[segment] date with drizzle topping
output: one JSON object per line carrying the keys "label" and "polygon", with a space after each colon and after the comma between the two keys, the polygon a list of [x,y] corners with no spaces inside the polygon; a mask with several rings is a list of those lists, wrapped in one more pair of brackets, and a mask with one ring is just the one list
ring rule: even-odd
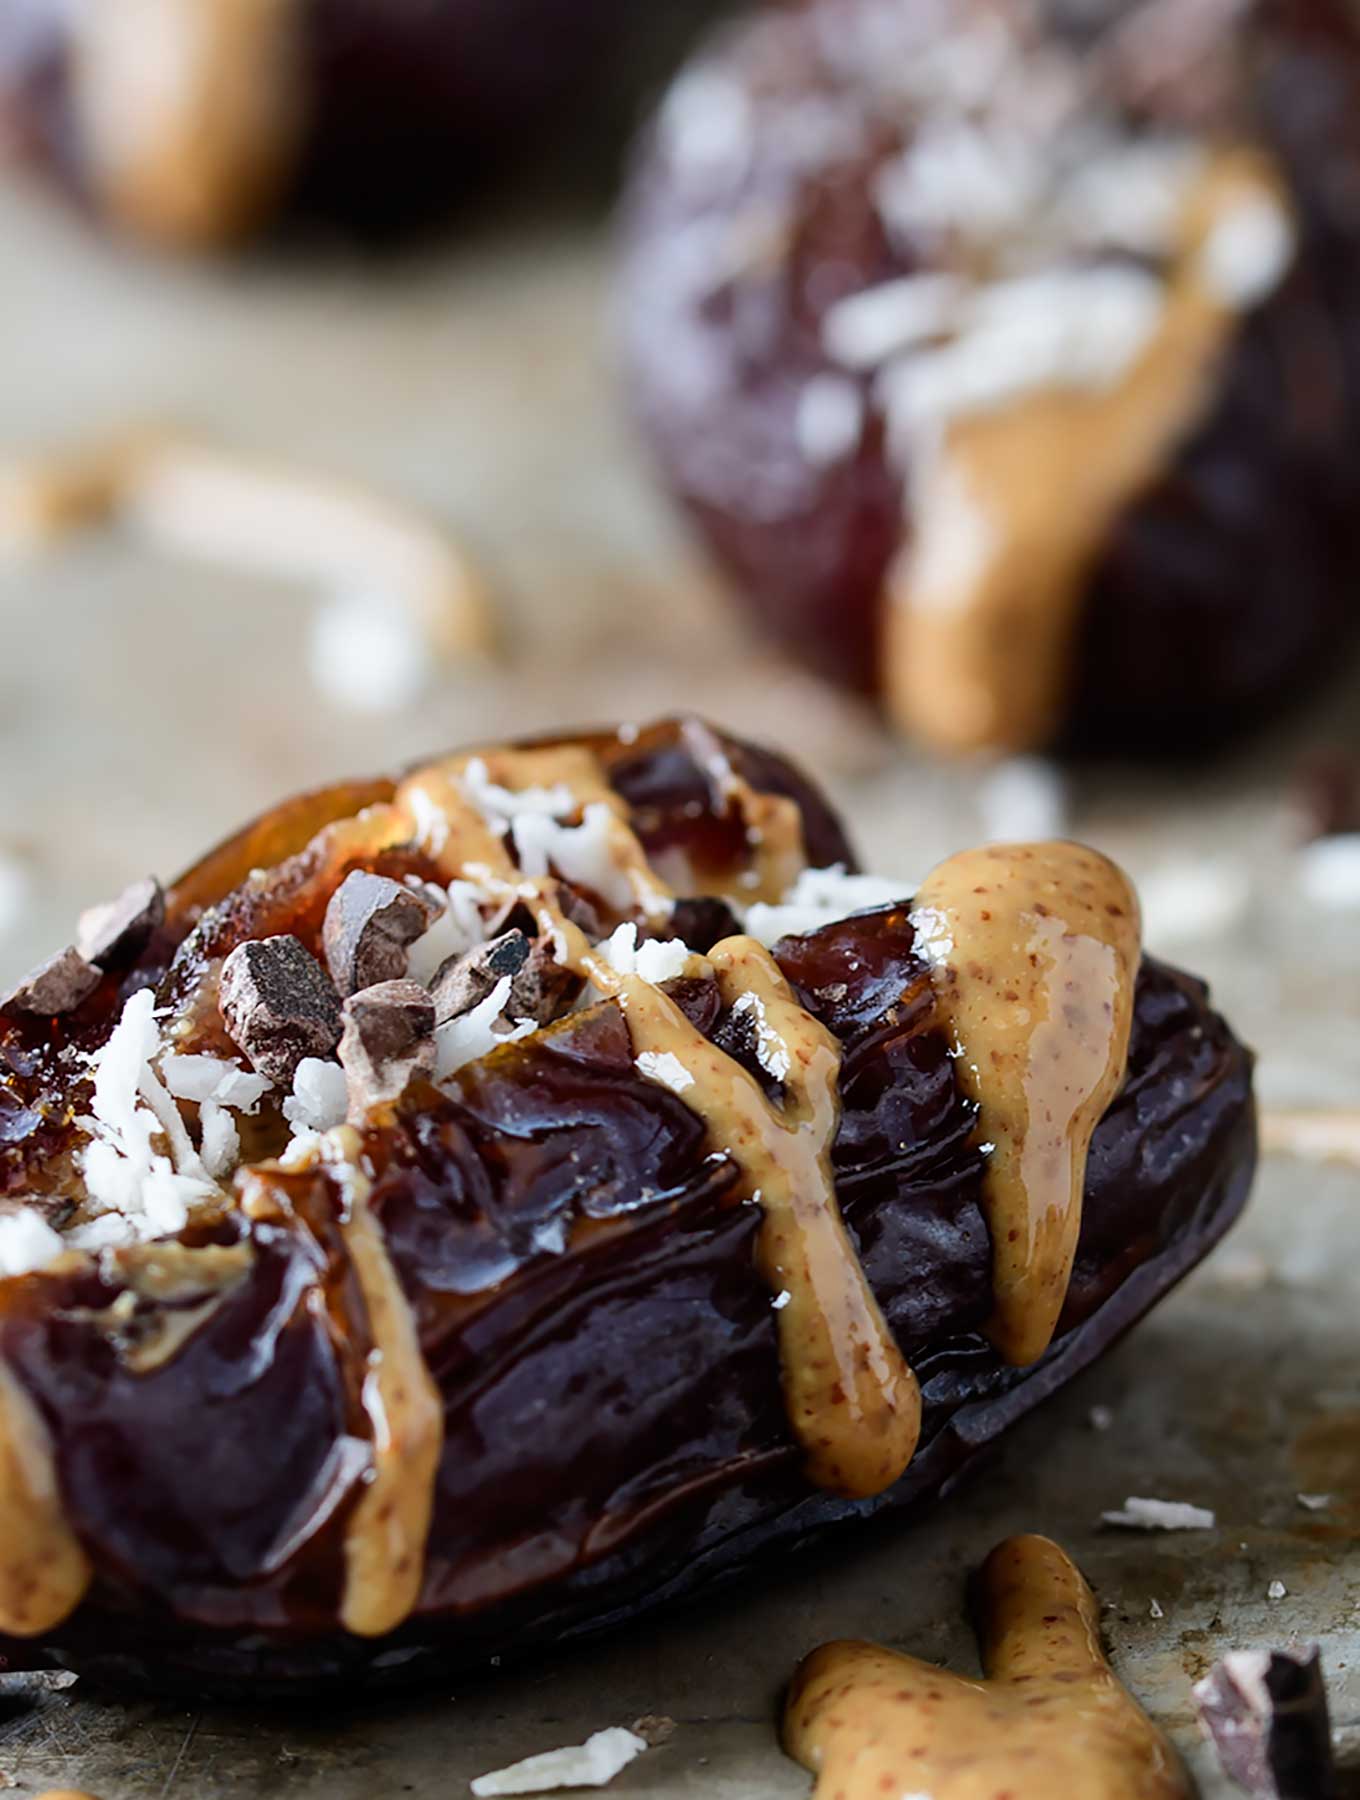
{"label": "date with drizzle topping", "polygon": [[788,763],[692,720],[450,755],[394,778],[289,801],[171,885],[139,948],[67,1014],[0,1013],[0,1654],[195,1689],[247,1693],[408,1679],[600,1627],[863,1514],[929,1497],[987,1440],[1096,1355],[1203,1254],[1241,1208],[1255,1160],[1249,1060],[1193,980],[1138,956],[1136,903],[1114,866],[1074,845],[1003,847],[950,859],[919,888],[860,875],[834,815]]}

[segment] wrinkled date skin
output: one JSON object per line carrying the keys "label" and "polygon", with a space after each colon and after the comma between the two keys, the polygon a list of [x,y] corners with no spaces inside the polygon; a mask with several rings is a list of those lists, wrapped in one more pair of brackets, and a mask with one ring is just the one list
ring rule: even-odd
{"label": "wrinkled date skin", "polygon": [[[414,1616],[391,1637],[364,1641],[339,1628],[343,1535],[365,1472],[370,1429],[360,1401],[369,1328],[337,1228],[342,1199],[324,1171],[256,1176],[277,1203],[270,1222],[230,1214],[195,1222],[184,1241],[249,1246],[249,1257],[207,1298],[191,1289],[111,1314],[139,1252],[0,1284],[0,1351],[50,1423],[66,1503],[97,1574],[77,1613],[39,1644],[0,1643],[13,1665],[44,1656],[116,1682],[245,1695],[415,1679],[599,1630],[815,1539],[832,1526],[946,1493],[973,1456],[1118,1337],[1222,1235],[1243,1205],[1256,1154],[1249,1059],[1193,979],[1148,960],[1140,973],[1128,1077],[1092,1145],[1078,1263],[1057,1341],[1033,1369],[1004,1367],[979,1331],[991,1307],[990,1251],[972,1106],[961,1096],[906,908],[886,907],[781,943],[775,955],[802,1000],[843,1042],[843,1115],[833,1153],[840,1202],[875,1292],[924,1388],[922,1447],[902,1480],[875,1502],[846,1502],[810,1488],[783,1412],[775,1315],[752,1258],[760,1211],[736,1198],[736,1172],[680,1098],[637,1074],[626,1022],[613,1002],[595,1006],[462,1070],[445,1092],[417,1086],[365,1133],[372,1199],[444,1405],[445,1437],[423,1590]],[[604,755],[651,843],[687,841],[695,863],[741,854],[680,738],[664,726]],[[258,860],[293,853],[317,825],[375,787],[297,801],[227,845],[174,890],[166,929],[182,958],[201,954],[185,931],[200,907]],[[784,764],[729,744],[744,774],[800,798],[814,860],[849,859],[826,807]],[[758,1072],[711,979],[686,978],[669,989],[695,1024]],[[197,944],[230,936],[239,896],[198,918]],[[167,993],[179,977],[171,945],[147,950],[144,971]],[[104,998],[85,1003],[91,1035]]]}
{"label": "wrinkled date skin", "polygon": [[[714,14],[716,0],[664,0],[641,17],[623,0],[439,0],[438,4],[385,5],[366,0],[294,0],[298,18],[297,103],[303,126],[294,163],[275,198],[281,208],[340,222],[374,237],[429,222],[472,191],[493,171],[515,163],[557,128],[594,117],[660,76],[702,18]],[[12,17],[0,17],[0,146],[6,137],[88,200],[96,198],[73,113],[65,0],[19,0]]]}
{"label": "wrinkled date skin", "polygon": [[[749,113],[749,147],[740,173],[711,183],[682,166],[663,124],[643,141],[625,207],[619,300],[628,398],[663,478],[761,625],[826,679],[873,693],[880,687],[879,642],[886,573],[910,531],[903,467],[887,454],[883,405],[870,374],[859,378],[865,423],[857,451],[821,467],[799,450],[796,406],[807,383],[833,368],[821,339],[824,316],[842,296],[932,267],[931,245],[890,240],[874,203],[879,166],[911,139],[881,119],[855,154],[810,149],[809,130],[865,125],[864,71],[855,72],[853,22],[871,45],[873,17],[930,0],[817,0],[722,31],[679,79],[733,83]],[[1290,276],[1236,331],[1216,378],[1216,398],[1180,453],[1119,521],[1085,589],[1063,740],[1070,748],[1157,756],[1215,744],[1249,728],[1328,672],[1355,636],[1360,507],[1360,219],[1353,198],[1360,175],[1360,23],[1339,0],[1249,0],[1246,17],[1219,41],[1244,46],[1226,95],[1164,90],[1142,104],[1152,123],[1213,125],[1266,146],[1287,175],[1301,238]],[[780,220],[779,247],[735,275],[723,261],[722,244]],[[1047,0],[1050,29],[1090,11]],[[801,99],[810,122],[806,132],[789,126],[790,103]]]}

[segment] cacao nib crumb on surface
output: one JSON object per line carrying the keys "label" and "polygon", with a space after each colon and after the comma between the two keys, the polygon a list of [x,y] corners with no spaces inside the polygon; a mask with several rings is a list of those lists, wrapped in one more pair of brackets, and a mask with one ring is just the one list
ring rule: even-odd
{"label": "cacao nib crumb on surface", "polygon": [[1339,1791],[1331,1741],[1327,1691],[1317,1646],[1302,1650],[1255,1650],[1230,1652],[1192,1689],[1202,1730],[1214,1746],[1225,1772],[1256,1800],[1332,1800]]}
{"label": "cacao nib crumb on surface", "polygon": [[562,1012],[582,986],[579,979],[571,971],[554,962],[547,945],[534,940],[518,929],[513,929],[459,957],[449,959],[436,974],[432,987],[437,1023],[442,1024],[465,1015],[485,1000],[500,982],[509,976],[511,984],[507,1012],[516,1019],[529,1019],[540,1025],[549,1023]]}
{"label": "cacao nib crumb on surface", "polygon": [[131,961],[145,945],[153,930],[162,923],[165,915],[165,900],[160,884],[154,877],[147,877],[132,884],[113,900],[87,909],[79,916],[77,947],[84,959],[103,970]]}
{"label": "cacao nib crumb on surface", "polygon": [[371,1106],[398,1098],[415,1075],[432,1073],[435,1060],[435,1001],[429,992],[413,981],[397,980],[374,985],[349,997],[343,1005],[344,1026],[338,1053],[348,1082],[350,1117],[360,1118]]}
{"label": "cacao nib crumb on surface", "polygon": [[342,1027],[340,999],[334,986],[314,957],[293,936],[279,936],[242,943],[225,960],[221,974],[219,1005],[227,1032],[259,1073],[283,1087],[290,1086],[298,1065],[305,1057],[330,1057],[339,1043]]}
{"label": "cacao nib crumb on surface", "polygon": [[328,969],[341,995],[352,994],[372,986],[406,977],[409,946],[432,926],[439,912],[438,904],[423,892],[388,878],[356,870],[347,875],[330,900],[323,925],[323,946]]}
{"label": "cacao nib crumb on surface", "polygon": [[74,1010],[99,984],[101,972],[84,958],[75,947],[67,947],[29,973],[3,1002],[5,1006],[40,1016],[56,1016]]}

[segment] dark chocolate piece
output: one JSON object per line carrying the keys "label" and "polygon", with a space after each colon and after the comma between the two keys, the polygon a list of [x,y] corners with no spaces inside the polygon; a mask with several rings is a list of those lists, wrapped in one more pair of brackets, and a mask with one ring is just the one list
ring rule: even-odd
{"label": "dark chocolate piece", "polygon": [[3,1001],[4,1006],[42,1016],[56,1016],[72,1011],[95,990],[101,980],[101,971],[93,966],[73,947],[67,947],[33,970]]}
{"label": "dark chocolate piece", "polygon": [[432,1072],[434,1065],[435,1002],[430,993],[414,981],[396,980],[374,985],[351,996],[343,1004],[344,1025],[338,1053],[347,1077],[351,1118],[359,1121],[372,1106],[398,1098],[415,1074]]}
{"label": "dark chocolate piece", "polygon": [[221,968],[219,1006],[227,1032],[258,1072],[284,1088],[290,1086],[298,1065],[305,1057],[328,1057],[337,1049],[342,1029],[340,997],[324,970],[295,937],[284,935],[248,941],[231,952]]}
{"label": "dark chocolate piece", "polygon": [[1331,1739],[1327,1692],[1317,1645],[1304,1651],[1255,1649],[1227,1653],[1193,1689],[1201,1727],[1215,1748],[1226,1774],[1257,1800],[1333,1800],[1339,1789]]}
{"label": "dark chocolate piece", "polygon": [[502,979],[512,979],[507,1011],[514,1019],[531,1019],[542,1026],[558,1016],[581,989],[581,979],[554,961],[548,945],[515,928],[461,956],[447,960],[430,984],[439,1024],[467,1013],[484,1000]]}
{"label": "dark chocolate piece", "polygon": [[440,910],[427,893],[388,878],[357,870],[346,876],[327,906],[323,928],[323,945],[327,966],[339,992],[346,996],[381,983],[405,978],[409,946],[432,926]]}
{"label": "dark chocolate piece", "polygon": [[152,876],[129,885],[114,901],[90,907],[79,916],[77,941],[78,947],[85,959],[104,970],[133,961],[165,916],[165,899],[160,883]]}

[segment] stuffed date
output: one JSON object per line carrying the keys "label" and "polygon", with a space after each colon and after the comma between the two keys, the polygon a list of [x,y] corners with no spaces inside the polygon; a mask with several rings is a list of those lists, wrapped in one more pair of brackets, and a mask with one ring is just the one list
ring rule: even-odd
{"label": "stuffed date", "polygon": [[393,780],[343,786],[281,805],[162,893],[152,881],[82,919],[77,944],[23,982],[0,1009],[0,1654],[11,1667],[54,1662],[120,1681],[245,1694],[406,1679],[525,1650],[622,1620],[851,1519],[941,1494],[984,1445],[1117,1338],[1219,1238],[1243,1205],[1256,1154],[1249,1060],[1195,980],[1140,955],[1136,897],[1113,864],[1073,843],[991,847],[950,858],[914,889],[859,874],[837,821],[813,788],[783,760],[688,720],[451,756]]}

